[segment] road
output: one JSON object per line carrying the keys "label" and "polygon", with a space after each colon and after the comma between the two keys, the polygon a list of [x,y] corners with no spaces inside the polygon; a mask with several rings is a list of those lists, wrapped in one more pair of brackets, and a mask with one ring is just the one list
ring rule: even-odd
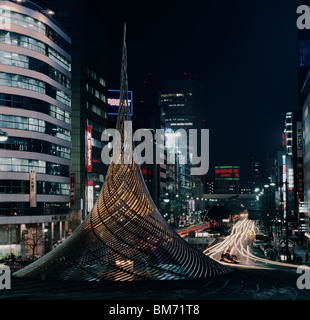
{"label": "road", "polygon": [[182,229],[176,232],[180,235],[178,236],[184,237],[188,236],[189,232],[192,231],[199,232],[203,232],[203,230],[208,227],[209,227],[209,223],[208,222],[204,222],[197,225],[184,229]]}
{"label": "road", "polygon": [[[251,244],[254,239],[257,229],[254,221],[248,220],[246,214],[233,226],[231,233],[222,241],[208,248],[204,253],[221,264],[228,265],[236,270],[240,280],[234,279],[241,289],[238,292],[228,296],[241,299],[241,297],[248,298],[255,300],[265,299],[270,300],[310,300],[310,290],[300,290],[296,285],[299,274],[296,272],[299,265],[266,259],[253,254],[251,251]],[[221,261],[222,254],[227,252],[236,256],[239,261],[237,264],[229,262]],[[224,296],[227,290],[223,288]]]}
{"label": "road", "polygon": [[276,261],[272,261],[257,257],[250,252],[250,245],[253,238],[252,233],[256,225],[245,216],[236,222],[230,235],[221,242],[207,249],[204,253],[220,263],[225,264],[220,258],[222,253],[228,251],[236,255],[242,262],[238,264],[226,264],[233,268],[230,275],[212,278],[203,278],[174,281],[169,280],[163,281],[101,282],[92,281],[88,282],[51,281],[27,280],[12,277],[12,290],[0,290],[0,300],[14,300],[18,299],[27,300],[83,300],[87,299],[94,300],[100,299],[113,300],[193,300],[202,307],[206,305],[205,300],[310,300],[310,289],[300,290],[297,286],[297,280],[300,275],[296,273],[296,265]]}
{"label": "road", "polygon": [[[237,266],[238,268],[257,269],[271,269],[276,270],[280,268],[286,270],[290,270],[296,272],[296,268],[300,265],[270,260],[255,255],[251,253],[251,243],[254,239],[254,236],[256,229],[255,221],[247,219],[247,215],[244,215],[233,227],[230,235],[226,237],[223,241],[212,246],[204,251],[204,253],[220,263],[232,266]],[[220,260],[222,254],[228,252],[232,255],[236,255],[240,262],[238,265],[225,262]]]}

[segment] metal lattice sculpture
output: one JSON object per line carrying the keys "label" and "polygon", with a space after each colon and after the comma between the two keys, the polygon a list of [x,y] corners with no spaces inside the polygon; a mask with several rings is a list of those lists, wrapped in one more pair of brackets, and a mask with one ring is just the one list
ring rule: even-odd
{"label": "metal lattice sculpture", "polygon": [[[67,280],[138,280],[149,279],[153,280],[184,279],[216,276],[228,273],[229,269],[219,264],[192,247],[170,228],[156,207],[149,194],[138,165],[133,160],[131,164],[110,164],[105,183],[92,211],[70,237],[52,251],[23,269],[13,274],[22,278],[33,278]],[[125,33],[124,33],[123,56],[122,62],[120,104],[117,126],[122,138],[121,144],[123,152],[126,147],[124,140],[124,121],[129,120],[127,72]],[[122,151],[122,161],[124,156]]]}

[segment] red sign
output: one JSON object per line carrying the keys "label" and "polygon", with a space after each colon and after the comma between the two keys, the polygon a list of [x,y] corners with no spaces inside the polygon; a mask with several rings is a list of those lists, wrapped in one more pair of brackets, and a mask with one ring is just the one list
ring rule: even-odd
{"label": "red sign", "polygon": [[297,166],[297,181],[298,197],[299,201],[304,201],[304,170],[303,165],[302,163],[298,163]]}
{"label": "red sign", "polygon": [[215,169],[215,176],[217,180],[221,180],[221,179],[225,180],[226,179],[231,180],[236,179],[234,180],[239,180],[239,169],[238,167],[230,166],[216,166]]}
{"label": "red sign", "polygon": [[91,126],[88,125],[86,129],[86,140],[87,144],[86,159],[87,163],[86,168],[87,166],[87,172],[91,172],[92,170],[92,163],[91,144],[91,137],[92,139],[91,132]]}
{"label": "red sign", "polygon": [[70,173],[70,205],[75,205],[75,173]]}

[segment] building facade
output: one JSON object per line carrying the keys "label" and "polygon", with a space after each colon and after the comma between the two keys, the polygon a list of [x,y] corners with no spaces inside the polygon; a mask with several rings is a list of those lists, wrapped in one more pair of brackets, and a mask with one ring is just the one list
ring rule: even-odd
{"label": "building facade", "polygon": [[239,166],[231,165],[227,166],[215,166],[215,183],[214,192],[217,193],[231,193],[236,194],[240,193],[240,183],[239,185],[240,179]]}
{"label": "building facade", "polygon": [[[62,27],[50,16],[51,12],[43,9],[29,1],[0,1],[2,16],[5,22],[0,30],[0,128],[7,133],[8,139],[0,143],[0,255],[14,254],[25,257],[30,250],[40,255],[51,249],[53,242],[65,237],[65,221],[70,220],[69,209],[70,192],[71,138],[71,61],[70,51],[71,40]],[[38,244],[33,251],[34,243]]]}
{"label": "building facade", "polygon": [[[182,159],[182,153],[178,151],[185,147],[181,134],[182,131],[178,134],[179,130],[182,130],[188,135],[190,129],[201,129],[202,127],[198,115],[203,109],[203,89],[202,85],[199,81],[187,79],[187,80],[164,81],[159,84],[159,90],[161,106],[164,112],[166,121],[170,128],[167,132],[166,137],[166,141],[167,149],[176,150],[176,155],[175,164],[167,166],[167,192],[169,197],[177,200],[177,205],[180,209],[179,211],[186,214],[195,210],[200,202],[200,198],[195,193],[195,177],[190,175],[190,170],[192,166],[190,159],[193,152],[192,146],[187,147],[187,159]],[[198,155],[200,152],[200,136],[198,133]],[[201,190],[201,194],[204,192]],[[195,203],[197,200],[197,206]]]}
{"label": "building facade", "polygon": [[288,217],[289,230],[292,235],[297,234],[301,235],[308,231],[308,216],[305,212],[306,203],[305,200],[305,187],[307,184],[304,175],[304,159],[307,160],[304,156],[303,147],[303,129],[302,118],[300,110],[292,112],[286,112],[285,127],[283,137],[284,152],[282,156],[282,170],[283,192],[284,215]]}
{"label": "building facade", "polygon": [[[71,181],[72,193],[70,200],[72,220],[70,227],[73,231],[91,210],[104,183],[107,167],[101,160],[101,152],[105,144],[101,140],[101,135],[104,130],[110,127],[108,116],[108,105],[107,100],[108,94],[106,74],[107,54],[106,46],[107,40],[105,36],[105,17],[106,12],[102,12],[102,7],[99,1],[93,0],[37,0],[41,5],[53,9],[55,13],[54,18],[66,28],[72,40],[71,52],[72,60],[72,151]],[[92,30],[102,30],[100,39],[97,38],[97,33]]]}

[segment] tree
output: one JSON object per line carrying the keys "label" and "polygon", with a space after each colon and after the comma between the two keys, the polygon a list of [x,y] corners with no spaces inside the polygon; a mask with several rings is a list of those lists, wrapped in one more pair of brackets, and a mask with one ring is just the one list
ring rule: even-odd
{"label": "tree", "polygon": [[32,251],[32,260],[34,260],[35,256],[35,252],[38,246],[44,244],[44,237],[43,233],[42,228],[39,224],[35,224],[28,227],[28,234],[25,235],[25,243]]}

